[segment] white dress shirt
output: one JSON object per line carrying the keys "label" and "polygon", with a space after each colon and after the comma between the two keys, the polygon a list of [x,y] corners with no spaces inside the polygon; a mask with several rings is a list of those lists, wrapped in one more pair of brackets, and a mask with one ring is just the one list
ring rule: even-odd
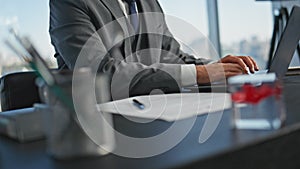
{"label": "white dress shirt", "polygon": [[[196,76],[197,78],[196,72],[196,68],[194,64],[186,64],[181,66],[181,85],[184,86],[189,86],[196,85],[197,83],[197,81]],[[126,11],[126,8],[124,3],[123,0],[118,0],[118,1],[123,12],[126,17],[128,17],[128,11]],[[136,9],[138,9],[137,7]]]}

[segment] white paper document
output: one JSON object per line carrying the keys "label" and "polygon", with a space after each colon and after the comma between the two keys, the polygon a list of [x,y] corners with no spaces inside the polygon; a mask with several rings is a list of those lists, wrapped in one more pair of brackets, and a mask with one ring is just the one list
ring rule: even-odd
{"label": "white paper document", "polygon": [[[231,107],[231,101],[230,94],[226,93],[181,93],[177,94],[153,95],[134,97],[125,99],[102,104],[98,105],[97,108],[102,112],[119,114],[124,116],[127,118],[139,118],[143,119],[154,120],[158,119],[168,121],[174,121],[197,116],[203,114],[222,111]],[[134,104],[133,99],[137,100],[144,105],[144,110]]]}

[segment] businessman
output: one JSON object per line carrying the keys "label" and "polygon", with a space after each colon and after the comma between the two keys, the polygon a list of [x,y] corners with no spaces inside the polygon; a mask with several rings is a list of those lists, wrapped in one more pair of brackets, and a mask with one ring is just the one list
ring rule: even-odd
{"label": "businessman", "polygon": [[114,98],[121,98],[134,95],[147,94],[155,89],[159,89],[166,93],[175,92],[180,92],[180,87],[185,86],[206,83],[222,80],[232,76],[247,73],[247,71],[253,72],[259,68],[254,60],[248,56],[233,56],[229,55],[218,61],[214,61],[202,58],[197,58],[181,51],[179,44],[172,35],[166,24],[163,12],[157,0],[50,0],[50,34],[52,43],[56,51],[56,58],[60,69],[74,69],[77,67],[89,66],[93,67],[95,64],[98,72],[112,74],[111,82],[112,90],[119,95]]}

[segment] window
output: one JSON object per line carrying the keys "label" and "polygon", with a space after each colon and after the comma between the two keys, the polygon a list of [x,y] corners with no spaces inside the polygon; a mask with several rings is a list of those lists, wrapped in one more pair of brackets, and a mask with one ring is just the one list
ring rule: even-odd
{"label": "window", "polygon": [[186,1],[178,0],[159,0],[160,3],[166,15],[166,19],[170,30],[174,36],[181,44],[182,50],[188,53],[193,54],[197,57],[208,57],[212,59],[218,59],[219,56],[217,55],[215,50],[210,48],[213,47],[208,40],[209,28],[208,28],[207,5],[207,0],[184,0]]}
{"label": "window", "polygon": [[220,31],[220,37],[223,55],[229,54],[244,55],[249,55],[253,57],[257,62],[261,68],[265,68],[268,58],[271,36],[272,36],[273,26],[272,6],[271,2],[260,2],[253,0],[218,0],[219,13]]}
{"label": "window", "polygon": [[[265,68],[268,57],[271,35],[272,37],[273,25],[272,6],[271,2],[258,2],[254,0],[218,0],[219,19],[221,48],[221,55],[223,56],[227,54],[242,55],[250,55],[256,60],[261,68]],[[182,19],[196,27],[204,36],[208,37],[209,32],[208,27],[207,7],[206,0],[188,0],[184,1],[178,0],[159,0],[166,14]],[[201,44],[199,37],[195,36],[191,36],[189,41],[186,45],[193,47],[194,44]],[[175,29],[171,26],[170,26],[171,31]]]}
{"label": "window", "polygon": [[10,37],[8,29],[14,28],[22,35],[28,36],[33,42],[37,49],[48,61],[50,65],[55,66],[55,62],[53,56],[54,52],[53,48],[50,43],[50,38],[48,34],[49,17],[49,13],[48,0],[32,0],[28,1],[12,0],[1,0],[0,21],[0,75],[15,71],[26,70],[24,61],[20,59],[13,53],[9,50],[3,42],[6,39]]}
{"label": "window", "polygon": [[165,14],[173,16],[183,20],[191,24],[201,31],[204,35],[208,35],[207,18],[206,0],[184,0],[186,1],[178,0],[159,0],[160,3],[163,9]]}

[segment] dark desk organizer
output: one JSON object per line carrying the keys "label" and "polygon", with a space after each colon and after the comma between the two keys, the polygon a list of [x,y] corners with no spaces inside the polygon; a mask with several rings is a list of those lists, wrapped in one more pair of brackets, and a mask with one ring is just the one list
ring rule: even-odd
{"label": "dark desk organizer", "polygon": [[38,91],[38,87],[35,84],[35,80],[37,76],[35,72],[31,71],[29,72],[23,72],[11,73],[1,77],[0,87],[1,95],[1,105],[2,111],[7,111],[25,108],[32,107],[34,103],[41,103]]}

